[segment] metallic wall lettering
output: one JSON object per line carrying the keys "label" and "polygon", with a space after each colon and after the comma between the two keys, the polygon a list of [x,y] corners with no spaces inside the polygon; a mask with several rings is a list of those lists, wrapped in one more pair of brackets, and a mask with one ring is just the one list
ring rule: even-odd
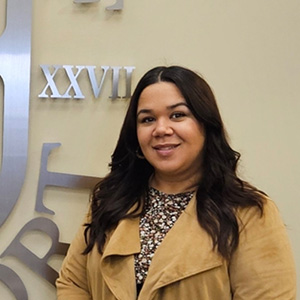
{"label": "metallic wall lettering", "polygon": [[65,65],[63,67],[65,70],[67,74],[70,81],[70,85],[65,93],[62,97],[63,98],[71,98],[71,95],[69,95],[70,90],[73,88],[74,92],[75,92],[74,99],[83,99],[84,97],[81,91],[77,81],[76,79],[77,79],[80,73],[85,67],[83,66],[76,66],[77,70],[76,74],[74,75],[72,70],[73,66]]}
{"label": "metallic wall lettering", "polygon": [[51,172],[47,171],[47,167],[48,157],[52,149],[59,147],[62,144],[58,143],[45,143],[43,146],[42,152],[40,172],[38,187],[36,202],[35,210],[39,212],[44,212],[50,214],[55,214],[52,210],[48,209],[43,203],[43,193],[46,186],[54,186],[72,188],[84,188],[91,189],[98,182],[100,178],[94,177],[76,175],[60,173]]}
{"label": "metallic wall lettering", "polygon": [[136,67],[129,66],[125,66],[124,68],[126,72],[126,94],[124,98],[129,99],[131,96],[131,91],[132,75],[133,71],[135,68]]}
{"label": "metallic wall lettering", "polygon": [[[101,93],[104,81],[106,79],[108,71],[111,70],[112,74],[112,95],[109,97],[113,100],[120,98],[130,98],[131,94],[131,89],[132,73],[135,67],[131,66],[127,66],[123,67],[119,66],[101,66],[102,73],[100,84],[98,85],[95,73],[96,69],[96,66],[82,66],[60,65],[40,65],[47,82],[42,92],[37,96],[40,98],[49,98],[47,91],[51,91],[50,98],[61,99],[67,99],[72,98],[69,91],[73,90],[74,94],[73,99],[84,99],[85,97],[81,90],[77,79],[83,70],[87,70],[89,79],[95,98],[99,97]],[[55,76],[59,70],[64,70],[69,80],[70,84],[65,93],[61,94],[58,89],[57,84],[54,79]],[[120,71],[124,70],[126,77],[125,79],[126,83],[126,91],[124,96],[119,96]]]}
{"label": "metallic wall lettering", "polygon": [[116,3],[106,8],[108,10],[122,10],[124,6],[124,0],[118,0],[115,2]]}
{"label": "metallic wall lettering", "polygon": [[60,98],[62,97],[59,93],[55,83],[53,79],[59,69],[63,68],[62,67],[61,65],[54,65],[54,71],[51,75],[49,68],[51,66],[47,65],[40,65],[47,81],[47,83],[44,89],[40,95],[39,93],[39,97],[42,98],[47,98],[49,97],[46,93],[47,89],[50,88],[51,92],[52,93],[50,97],[52,98]]}
{"label": "metallic wall lettering", "polygon": [[99,86],[98,86],[96,77],[95,72],[96,66],[86,66],[86,68],[87,68],[90,81],[93,91],[95,99],[96,97],[97,99],[100,95],[104,81],[104,80],[106,77],[107,72],[109,68],[109,66],[101,66],[101,68],[103,71],[104,72],[101,78],[101,81]]}
{"label": "metallic wall lettering", "polygon": [[27,291],[20,277],[12,270],[6,266],[2,265],[0,265],[0,281],[4,283],[10,290],[13,294],[15,296],[16,300],[28,300],[28,296]]}
{"label": "metallic wall lettering", "polygon": [[7,3],[6,21],[6,26],[3,33],[0,38],[0,75],[3,81],[4,91],[3,119],[2,160],[2,164],[0,176],[0,226],[4,223],[18,199],[24,180],[25,176],[28,152],[28,133],[29,111],[30,78],[31,56],[31,28],[32,6],[32,0],[8,0]]}
{"label": "metallic wall lettering", "polygon": [[112,66],[113,73],[112,71],[113,76],[112,81],[113,81],[112,88],[112,94],[111,98],[114,99],[118,98],[119,80],[120,71],[121,67],[117,66],[113,67]]}
{"label": "metallic wall lettering", "polygon": [[[50,257],[55,254],[61,255],[65,255],[69,247],[69,244],[59,242],[59,231],[57,226],[54,222],[49,219],[45,218],[37,218],[28,222],[21,230],[0,257],[11,256],[15,257],[21,261],[29,268],[38,274],[49,282],[54,286],[58,273],[51,267],[47,263]],[[49,250],[46,255],[42,258],[40,258],[32,252],[20,242],[21,238],[25,233],[32,231],[40,231],[48,235],[52,239],[52,244]],[[3,271],[0,267],[0,278],[4,276]],[[20,298],[21,300],[26,299],[24,298]]]}
{"label": "metallic wall lettering", "polygon": [[126,92],[125,96],[121,97],[119,95],[119,84],[120,70],[123,69],[119,66],[114,66],[116,67],[111,67],[113,71],[113,75],[112,82],[113,80],[112,87],[112,94],[111,98],[113,99],[120,98],[127,98],[127,99],[131,97],[131,87],[132,77],[132,73],[135,68],[136,67],[132,67],[126,66],[124,67],[126,74]]}

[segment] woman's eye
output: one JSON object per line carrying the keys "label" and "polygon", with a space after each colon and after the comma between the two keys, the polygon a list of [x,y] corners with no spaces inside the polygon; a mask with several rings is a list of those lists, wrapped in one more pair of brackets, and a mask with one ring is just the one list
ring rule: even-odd
{"label": "woman's eye", "polygon": [[183,112],[176,112],[172,114],[171,117],[173,119],[178,119],[186,116],[187,115]]}
{"label": "woman's eye", "polygon": [[145,117],[141,119],[140,122],[143,123],[149,123],[154,121],[154,118],[152,117]]}

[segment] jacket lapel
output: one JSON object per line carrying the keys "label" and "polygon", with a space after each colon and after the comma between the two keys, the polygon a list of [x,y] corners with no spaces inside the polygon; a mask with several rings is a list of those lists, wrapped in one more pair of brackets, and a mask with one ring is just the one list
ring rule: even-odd
{"label": "jacket lapel", "polygon": [[134,258],[133,254],[140,252],[139,225],[139,218],[135,218],[133,219],[126,219],[122,220],[110,236],[108,236],[108,240],[104,250],[100,265],[102,275],[107,285],[117,299],[128,300],[136,300],[136,286],[134,264]]}
{"label": "jacket lapel", "polygon": [[181,215],[172,228],[165,237],[162,243],[157,249],[153,258],[142,290],[139,299],[151,299],[151,296],[155,290],[174,282],[201,272],[214,268],[222,264],[223,260],[221,256],[212,250],[212,242],[210,237],[199,225],[196,212],[196,201],[194,196],[186,209]]}

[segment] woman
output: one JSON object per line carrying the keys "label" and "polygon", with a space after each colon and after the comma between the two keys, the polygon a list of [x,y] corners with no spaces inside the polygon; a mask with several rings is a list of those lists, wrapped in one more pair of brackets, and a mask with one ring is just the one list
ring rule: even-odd
{"label": "woman", "polygon": [[219,111],[213,94],[207,83],[195,73],[182,67],[156,67],[146,73],[138,84],[132,97],[111,163],[111,171],[96,187],[92,196],[90,213],[71,245],[57,281],[58,300],[78,299],[171,300],[177,299],[184,300],[254,300],[295,299],[295,273],[291,251],[286,232],[275,205],[265,194],[238,178],[236,170],[240,155],[229,146]]}

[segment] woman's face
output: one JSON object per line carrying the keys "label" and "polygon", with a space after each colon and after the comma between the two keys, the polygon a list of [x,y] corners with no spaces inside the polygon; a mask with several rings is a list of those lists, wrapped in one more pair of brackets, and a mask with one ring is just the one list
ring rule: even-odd
{"label": "woman's face", "polygon": [[205,140],[204,127],[200,125],[191,112],[183,96],[175,84],[167,82],[159,82],[146,87],[141,94],[139,100],[137,110],[137,135],[139,144],[144,156],[150,164],[154,167],[156,175],[187,179],[188,178],[198,180],[200,175],[202,152]]}

